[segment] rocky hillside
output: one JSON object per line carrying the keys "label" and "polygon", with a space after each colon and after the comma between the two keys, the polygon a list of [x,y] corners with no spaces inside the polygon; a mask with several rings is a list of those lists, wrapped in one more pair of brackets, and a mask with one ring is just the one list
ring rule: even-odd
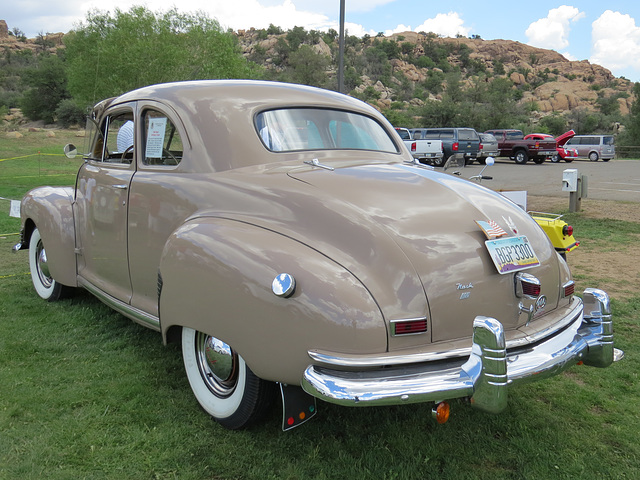
{"label": "rocky hillside", "polygon": [[30,50],[36,53],[46,50],[55,53],[56,49],[63,47],[63,33],[47,33],[33,39],[23,38],[19,38],[14,35],[9,33],[9,29],[5,20],[0,20],[0,51],[4,51],[17,52],[25,50]]}
{"label": "rocky hillside", "polygon": [[[345,65],[364,55],[366,45],[376,42],[395,42],[402,54],[389,60],[393,74],[387,84],[379,80],[373,80],[368,74],[358,74],[352,89],[355,94],[361,93],[368,88],[377,91],[375,100],[370,101],[382,109],[388,108],[392,102],[400,100],[418,106],[427,99],[440,99],[442,92],[423,91],[423,98],[399,99],[397,92],[401,77],[415,86],[423,84],[435,72],[443,72],[437,65],[421,67],[420,57],[426,55],[425,45],[438,45],[450,52],[446,60],[447,65],[465,67],[471,63],[476,70],[480,69],[486,77],[505,77],[513,81],[513,88],[521,92],[520,103],[534,105],[534,109],[542,116],[555,112],[565,113],[578,108],[595,110],[597,98],[616,98],[622,115],[628,114],[633,98],[632,91],[633,83],[623,78],[615,78],[609,70],[586,61],[570,61],[555,51],[536,48],[517,42],[506,40],[488,40],[464,38],[441,38],[431,34],[404,32],[388,37],[365,38],[354,50]],[[265,34],[264,30],[252,29],[235,33],[245,56],[264,65],[267,69],[276,70],[282,68],[277,60],[280,48],[287,34]],[[64,47],[62,33],[41,35],[34,39],[18,38],[10,33],[5,21],[0,19],[0,51],[15,52],[27,49],[37,52],[45,50],[52,52]],[[315,52],[332,59],[327,65],[326,76],[336,78],[337,40],[325,42],[328,36],[316,35],[311,46]],[[468,87],[475,79],[467,73],[462,80]]]}
{"label": "rocky hillside", "polygon": [[[506,40],[488,40],[464,38],[440,38],[431,34],[404,32],[388,37],[369,39],[369,43],[376,41],[395,41],[405,54],[390,61],[394,72],[401,72],[404,77],[416,85],[425,81],[433,70],[438,71],[438,67],[419,67],[416,58],[425,55],[424,44],[438,43],[452,51],[461,50],[470,52],[467,59],[484,68],[487,76],[502,76],[510,79],[516,88],[522,92],[521,103],[533,103],[537,111],[542,115],[558,112],[563,113],[577,108],[596,109],[596,100],[600,97],[617,97],[622,116],[628,114],[632,99],[633,83],[623,78],[617,78],[607,69],[586,61],[570,61],[557,52],[533,47],[518,42]],[[237,35],[245,56],[252,58],[256,51],[261,51],[266,68],[279,69],[273,60],[277,55],[278,39],[285,35],[270,35],[265,39],[264,31],[252,30],[239,31]],[[386,85],[381,82],[372,82],[368,76],[362,75],[354,91],[361,92],[368,87],[372,87],[380,94],[376,102],[380,108],[387,108],[394,100],[394,84]],[[335,56],[336,44],[327,45],[321,37],[312,47],[318,53]],[[464,60],[453,52],[447,59],[449,65],[460,66]],[[439,98],[440,94],[430,94],[429,98]],[[420,99],[414,99],[412,103],[420,103]],[[335,71],[328,71],[329,75],[335,75]],[[391,81],[396,82],[397,74]],[[472,80],[466,79],[468,85]],[[411,61],[402,57],[410,57]]]}

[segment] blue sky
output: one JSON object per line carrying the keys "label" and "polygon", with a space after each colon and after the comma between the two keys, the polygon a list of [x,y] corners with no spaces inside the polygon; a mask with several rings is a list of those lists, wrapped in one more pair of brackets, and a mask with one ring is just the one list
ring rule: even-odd
{"label": "blue sky", "polygon": [[[636,0],[609,0],[605,2],[592,0],[568,2],[540,0],[532,3],[497,0],[486,2],[463,0],[448,2],[424,0],[345,0],[347,28],[350,34],[358,35],[396,32],[408,30],[433,32],[444,36],[477,35],[484,39],[506,39],[555,50],[571,60],[589,60],[633,81],[640,81],[640,2]],[[6,21],[10,29],[19,28],[29,37],[35,37],[39,33],[68,31],[85,19],[88,9],[112,10],[116,7],[126,11],[133,5],[145,5],[153,11],[163,11],[177,5],[180,11],[190,12],[202,11],[219,21],[224,27],[233,29],[264,28],[272,23],[285,29],[297,26],[319,30],[338,29],[340,0],[180,0],[156,0],[152,1],[120,0],[14,0],[5,2],[0,9],[0,18]]]}

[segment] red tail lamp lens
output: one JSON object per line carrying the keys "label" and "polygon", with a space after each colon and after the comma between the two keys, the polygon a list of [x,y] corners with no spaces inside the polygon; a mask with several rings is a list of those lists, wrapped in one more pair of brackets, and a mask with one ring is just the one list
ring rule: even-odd
{"label": "red tail lamp lens", "polygon": [[569,225],[565,225],[563,228],[563,235],[565,236],[569,236],[573,235],[573,227]]}
{"label": "red tail lamp lens", "polygon": [[526,282],[522,282],[522,286],[523,294],[527,296],[533,297],[537,297],[540,295],[541,291],[541,286],[538,284],[530,283]]}
{"label": "red tail lamp lens", "polygon": [[456,142],[452,144],[452,150],[454,151],[458,151],[459,149],[459,144],[460,143]]}
{"label": "red tail lamp lens", "polygon": [[564,293],[564,297],[568,297],[573,295],[575,290],[575,283],[571,282],[571,283],[565,285],[563,295]]}
{"label": "red tail lamp lens", "polygon": [[417,143],[415,142],[414,141],[411,145],[411,151],[414,152],[417,150]]}
{"label": "red tail lamp lens", "polygon": [[398,321],[393,323],[394,327],[394,335],[404,335],[422,333],[427,331],[427,318],[423,319],[419,319],[402,321]]}

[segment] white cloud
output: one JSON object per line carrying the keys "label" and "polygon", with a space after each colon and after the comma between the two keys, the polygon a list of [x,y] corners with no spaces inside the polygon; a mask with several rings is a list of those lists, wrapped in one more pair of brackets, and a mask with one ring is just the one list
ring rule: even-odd
{"label": "white cloud", "polygon": [[399,24],[396,28],[387,30],[384,31],[384,35],[387,36],[394,35],[392,34],[403,32],[412,31],[412,28],[403,24]]}
{"label": "white cloud", "polygon": [[585,17],[585,13],[572,6],[563,5],[557,8],[549,10],[547,17],[538,20],[530,24],[525,33],[528,39],[529,44],[537,47],[557,50],[567,48],[569,44],[568,38],[570,30],[570,24],[580,19]]}
{"label": "white cloud", "polygon": [[579,61],[580,59],[576,57],[572,54],[568,52],[558,52],[562,54],[567,60],[572,61]]}
{"label": "white cloud", "polygon": [[448,37],[454,37],[458,35],[468,36],[471,29],[463,26],[464,22],[457,12],[450,12],[446,14],[437,14],[435,18],[428,19],[421,25],[413,30],[419,32],[423,31],[428,33],[429,32]]}
{"label": "white cloud", "polygon": [[632,66],[636,72],[640,71],[640,27],[636,26],[635,19],[628,15],[608,10],[592,23],[592,54],[589,60],[611,70],[617,70]]}

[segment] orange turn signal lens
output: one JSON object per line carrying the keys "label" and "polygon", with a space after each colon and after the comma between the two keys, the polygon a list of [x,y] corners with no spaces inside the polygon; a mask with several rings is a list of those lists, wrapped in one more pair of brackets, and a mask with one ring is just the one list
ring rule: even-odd
{"label": "orange turn signal lens", "polygon": [[446,402],[441,402],[435,406],[432,410],[432,414],[433,416],[439,424],[443,424],[447,422],[449,418],[450,412],[450,405]]}

